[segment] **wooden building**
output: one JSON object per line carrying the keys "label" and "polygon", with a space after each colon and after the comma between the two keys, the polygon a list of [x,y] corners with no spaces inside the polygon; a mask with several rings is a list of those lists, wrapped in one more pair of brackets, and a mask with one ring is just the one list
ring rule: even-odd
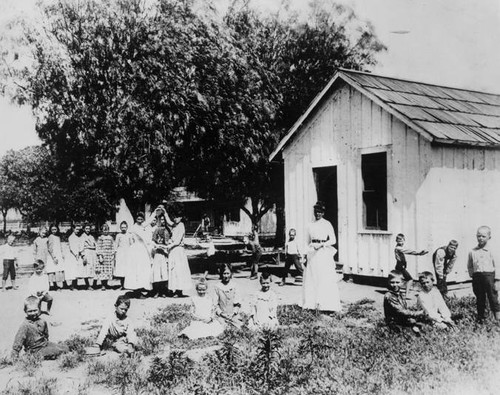
{"label": "wooden building", "polygon": [[449,280],[461,281],[468,278],[466,267],[468,251],[476,244],[475,233],[478,225],[491,225],[493,232],[492,245],[500,244],[500,95],[451,88],[379,76],[372,74],[340,69],[286,135],[271,156],[271,160],[283,160],[285,175],[285,214],[287,230],[294,226],[300,239],[306,242],[307,225],[313,220],[312,207],[317,199],[325,201],[327,208],[326,218],[332,222],[336,230],[338,242],[338,262],[343,264],[345,273],[362,276],[385,277],[395,266],[394,249],[396,233],[405,233],[407,246],[431,251],[427,256],[408,259],[410,272],[414,273],[432,268],[431,256],[433,251],[455,237],[459,243],[457,264]]}

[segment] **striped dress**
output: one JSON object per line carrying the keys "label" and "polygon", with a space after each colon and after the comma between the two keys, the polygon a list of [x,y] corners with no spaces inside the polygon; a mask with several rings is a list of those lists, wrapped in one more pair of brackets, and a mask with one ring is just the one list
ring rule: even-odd
{"label": "striped dress", "polygon": [[114,262],[115,258],[115,254],[114,241],[112,235],[102,235],[97,239],[96,251],[98,259],[95,266],[95,279],[102,280],[108,280],[112,279],[113,275]]}

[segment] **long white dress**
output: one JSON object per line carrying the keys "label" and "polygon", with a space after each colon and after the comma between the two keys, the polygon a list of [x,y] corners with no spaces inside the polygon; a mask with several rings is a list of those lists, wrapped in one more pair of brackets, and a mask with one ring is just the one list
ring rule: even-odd
{"label": "long white dress", "polygon": [[302,308],[309,309],[317,309],[327,311],[341,311],[341,307],[339,291],[337,282],[338,280],[335,268],[334,257],[336,250],[333,246],[328,246],[322,247],[316,250],[314,246],[326,241],[329,243],[334,244],[336,240],[333,227],[329,221],[322,218],[310,224],[308,232],[309,234],[309,249],[307,255],[307,265],[304,270],[303,295]]}
{"label": "long white dress", "polygon": [[183,223],[178,223],[172,230],[172,234],[171,241],[174,246],[170,251],[168,261],[168,289],[173,291],[177,290],[186,291],[192,287],[191,274],[187,257],[183,245],[183,241],[185,233],[185,228]]}
{"label": "long white dress", "polygon": [[63,257],[60,237],[52,234],[49,235],[47,244],[48,246],[48,253],[46,265],[46,273],[49,274],[49,281],[53,282],[54,281],[58,282],[66,280],[65,279],[64,275],[65,265]]}
{"label": "long white dress", "polygon": [[130,233],[132,237],[132,243],[128,252],[128,260],[125,277],[124,286],[126,289],[135,290],[142,289],[151,290],[151,258],[149,248],[148,239],[149,231],[148,233],[142,225],[135,224],[130,228]]}
{"label": "long white dress", "polygon": [[190,339],[196,339],[206,337],[216,337],[222,334],[225,328],[215,319],[215,307],[213,299],[208,295],[201,297],[197,295],[192,297],[191,304],[192,302],[191,309],[192,319],[191,324],[182,331],[179,335],[184,335]]}
{"label": "long white dress", "polygon": [[130,247],[134,240],[133,236],[128,232],[124,233],[120,233],[116,235],[115,244],[116,255],[115,264],[114,277],[126,277],[129,262],[128,257]]}
{"label": "long white dress", "polygon": [[80,237],[73,232],[68,239],[68,250],[65,256],[65,277],[66,281],[70,281],[79,278],[80,270],[81,263],[80,262],[81,258],[82,246]]}

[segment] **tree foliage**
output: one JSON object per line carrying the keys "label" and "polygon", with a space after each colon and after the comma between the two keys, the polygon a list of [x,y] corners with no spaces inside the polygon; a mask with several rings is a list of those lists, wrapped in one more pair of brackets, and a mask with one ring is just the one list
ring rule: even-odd
{"label": "tree foliage", "polygon": [[[251,197],[252,210],[245,210],[255,224],[279,197],[275,177],[280,171],[268,162],[268,157],[281,137],[339,66],[363,69],[375,63],[374,55],[384,48],[376,38],[370,26],[360,24],[353,28],[356,18],[352,12],[338,6],[328,10],[313,3],[310,16],[304,21],[295,16],[262,15],[251,9],[234,3],[222,18],[208,6],[202,7],[191,0],[161,0],[150,2],[135,0],[91,0],[84,2],[59,2],[44,8],[45,17],[42,31],[27,29],[25,38],[29,43],[36,65],[31,73],[20,73],[24,85],[23,97],[29,100],[37,117],[37,132],[54,156],[60,185],[70,185],[74,194],[94,198],[95,211],[111,210],[113,201],[123,196],[135,208],[141,203],[157,201],[165,197],[176,186],[183,185],[205,198],[227,200],[243,205]],[[72,194],[67,189],[62,195],[71,200]]]}

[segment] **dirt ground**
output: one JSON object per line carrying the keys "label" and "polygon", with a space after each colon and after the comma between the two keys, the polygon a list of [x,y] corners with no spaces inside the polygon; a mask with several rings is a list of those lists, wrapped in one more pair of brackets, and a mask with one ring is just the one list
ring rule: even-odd
{"label": "dirt ground", "polygon": [[[46,318],[49,323],[50,340],[56,342],[67,339],[75,334],[79,334],[88,336],[90,332],[95,333],[101,322],[114,311],[113,305],[117,297],[125,292],[117,289],[104,291],[98,290],[92,291],[80,290],[74,291],[64,290],[51,293],[54,299],[52,314]],[[27,282],[29,277],[25,275],[18,280],[19,290],[10,289],[0,292],[0,314],[1,318],[0,333],[0,356],[9,353],[17,330],[24,317],[23,306],[23,301],[27,295]],[[184,298],[133,299],[130,310],[129,315],[138,327],[146,325],[148,317],[155,313],[158,309],[173,303],[189,303],[190,297]],[[383,288],[356,284],[339,281],[341,299],[344,306],[364,298],[372,299],[382,315]],[[278,286],[279,277],[275,276],[272,288],[278,296],[281,304],[296,304],[300,302],[301,296],[301,287],[294,284],[292,277],[288,277],[288,284],[282,288]],[[248,311],[250,296],[259,289],[259,282],[255,280],[249,280],[249,270],[242,267],[242,270],[234,275],[234,281],[238,284],[242,297],[244,311]],[[76,393],[75,386],[79,384],[85,373],[79,368],[69,372],[65,377],[68,381],[67,394]],[[0,369],[0,391],[22,374],[13,368]],[[464,296],[472,293],[471,284],[457,284],[450,288],[452,295]],[[27,266],[31,260],[31,250],[27,247],[19,247],[19,261],[21,266]],[[57,374],[57,362],[47,361],[44,365],[44,370]],[[209,290],[213,289],[213,285],[219,280],[216,274],[208,276]],[[272,266],[271,270],[276,273],[281,269],[277,266]],[[201,274],[193,274],[193,285]],[[111,282],[110,285],[118,286],[118,282]],[[98,393],[108,393],[102,389]],[[189,294],[195,292],[193,287]]]}

